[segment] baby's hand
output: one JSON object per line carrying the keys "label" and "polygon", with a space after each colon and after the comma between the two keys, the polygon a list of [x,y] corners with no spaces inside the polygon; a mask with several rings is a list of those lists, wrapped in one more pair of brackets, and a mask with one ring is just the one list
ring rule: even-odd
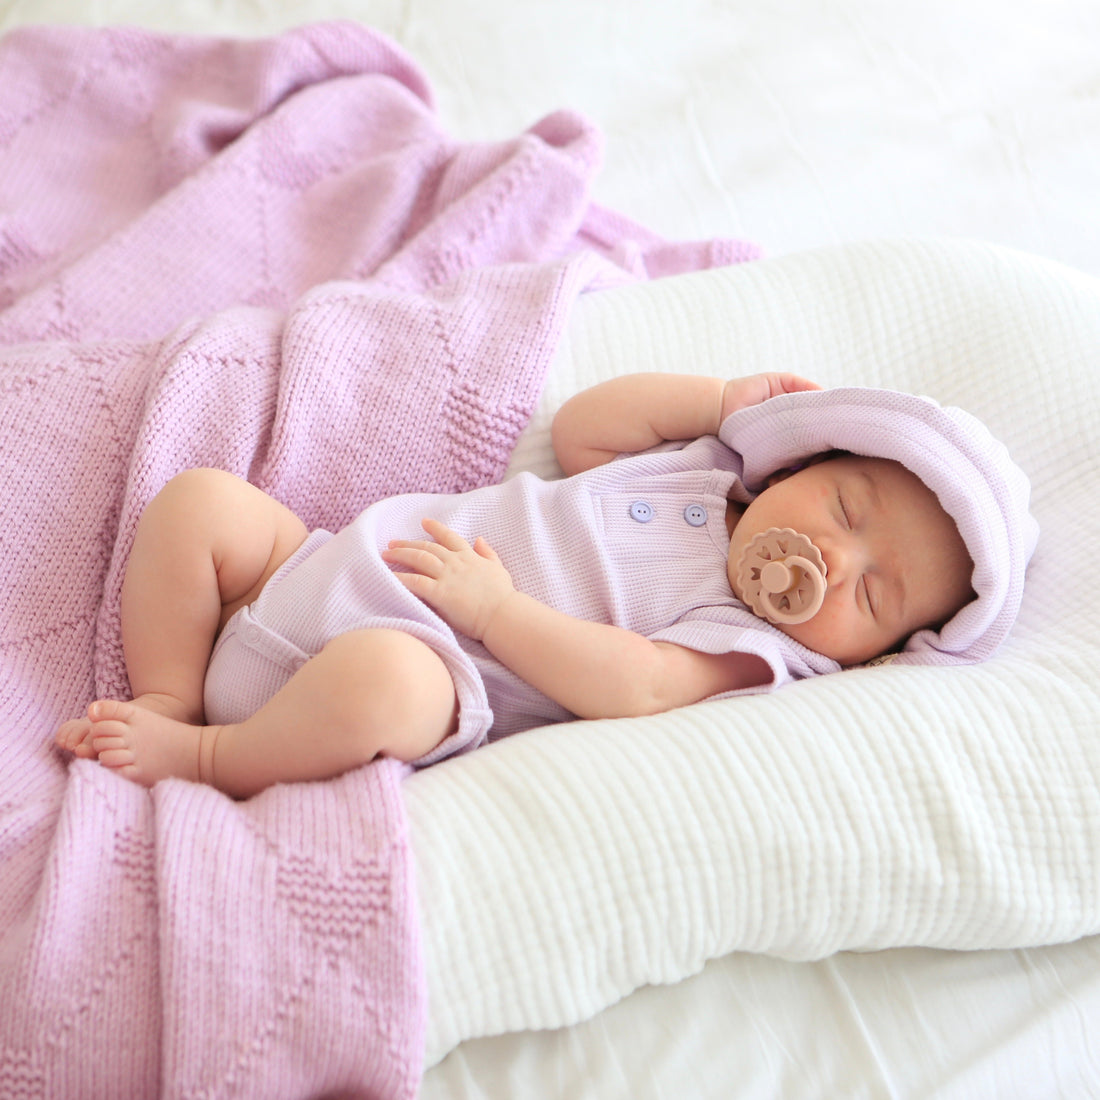
{"label": "baby's hand", "polygon": [[734,411],[759,404],[773,397],[786,393],[821,390],[821,386],[798,375],[782,372],[769,372],[727,381],[723,391],[721,422]]}
{"label": "baby's hand", "polygon": [[432,540],[392,540],[381,556],[385,561],[411,571],[394,573],[396,577],[408,589],[431,607],[453,628],[480,642],[497,608],[515,591],[510,575],[486,541],[479,537],[472,546],[458,534],[438,521],[426,518],[421,524]]}

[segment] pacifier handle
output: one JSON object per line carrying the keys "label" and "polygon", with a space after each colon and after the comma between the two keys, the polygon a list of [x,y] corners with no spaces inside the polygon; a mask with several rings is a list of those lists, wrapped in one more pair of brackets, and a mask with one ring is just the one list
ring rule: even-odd
{"label": "pacifier handle", "polygon": [[738,579],[744,600],[755,614],[777,625],[797,625],[811,619],[822,607],[827,587],[827,567],[820,552],[808,537],[789,528],[772,527],[756,535],[744,549],[738,563]]}

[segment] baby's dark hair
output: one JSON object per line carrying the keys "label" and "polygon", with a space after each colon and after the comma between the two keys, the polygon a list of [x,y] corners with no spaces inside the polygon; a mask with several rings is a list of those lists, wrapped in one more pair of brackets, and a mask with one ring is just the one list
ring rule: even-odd
{"label": "baby's dark hair", "polygon": [[809,456],[803,461],[776,470],[769,476],[774,477],[780,474],[789,475],[811,466],[836,459],[850,456],[852,452],[841,449],[834,449]]}

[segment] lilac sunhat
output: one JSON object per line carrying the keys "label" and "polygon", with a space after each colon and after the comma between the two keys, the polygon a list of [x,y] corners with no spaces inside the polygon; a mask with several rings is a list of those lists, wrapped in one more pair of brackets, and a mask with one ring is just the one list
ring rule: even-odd
{"label": "lilac sunhat", "polygon": [[1023,593],[1025,571],[1036,546],[1039,527],[1029,511],[1030,483],[1003,446],[977,418],[959,408],[940,405],[930,398],[884,389],[839,388],[782,395],[729,415],[720,427],[719,438],[741,457],[743,486],[753,495],[762,491],[770,474],[832,449],[897,461],[917,475],[935,493],[942,507],[954,520],[973,560],[972,587],[977,595],[939,630],[919,630],[907,642],[894,663],[923,664],[974,663],[988,658],[1000,647],[1017,617]]}

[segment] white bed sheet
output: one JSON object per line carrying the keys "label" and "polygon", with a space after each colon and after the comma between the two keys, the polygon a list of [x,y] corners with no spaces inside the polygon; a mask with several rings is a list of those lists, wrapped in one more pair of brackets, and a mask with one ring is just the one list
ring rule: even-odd
{"label": "white bed sheet", "polygon": [[1091,1035],[1100,1005],[1100,943],[1092,939],[1036,951],[965,953],[904,949],[871,954],[842,953],[813,964],[790,963],[764,956],[736,954],[711,962],[701,973],[674,986],[645,988],[590,1020],[569,1028],[467,1041],[426,1077],[421,1100],[494,1100],[501,1097],[631,1097],[637,1100],[927,1097],[948,1100],[1096,1097],[1100,1064]]}
{"label": "white bed sheet", "polygon": [[[864,238],[953,235],[1009,244],[1100,275],[1100,6],[1093,0],[929,0],[917,5],[875,0],[470,0],[185,0],[155,7],[144,0],[0,0],[0,29],[30,22],[131,23],[193,33],[269,34],[304,21],[345,16],[375,25],[401,42],[429,74],[445,124],[460,138],[503,138],[557,107],[573,106],[591,116],[606,133],[606,156],[596,198],[671,237],[741,236],[760,242],[771,256]],[[525,1033],[467,1041],[425,1076],[425,1100],[456,1097],[1088,1096],[1100,1094],[1100,1058],[1088,1034],[1100,1017],[1100,945],[1095,938],[1055,947],[978,954],[901,950],[800,963],[739,954],[710,962],[702,973],[675,986],[644,989],[587,1022],[557,1032]]]}
{"label": "white bed sheet", "polygon": [[742,236],[760,242],[771,256],[866,238],[955,234],[1010,245],[1100,273],[1100,151],[1094,138],[1100,126],[1100,7],[1089,0],[779,0],[476,0],[188,0],[163,5],[139,0],[0,0],[0,28],[30,22],[130,22],[176,32],[266,34],[313,19],[353,18],[379,28],[407,48],[433,82],[441,116],[456,137],[503,138],[558,107],[574,107],[596,120],[606,136],[605,167],[596,198],[670,237]]}

